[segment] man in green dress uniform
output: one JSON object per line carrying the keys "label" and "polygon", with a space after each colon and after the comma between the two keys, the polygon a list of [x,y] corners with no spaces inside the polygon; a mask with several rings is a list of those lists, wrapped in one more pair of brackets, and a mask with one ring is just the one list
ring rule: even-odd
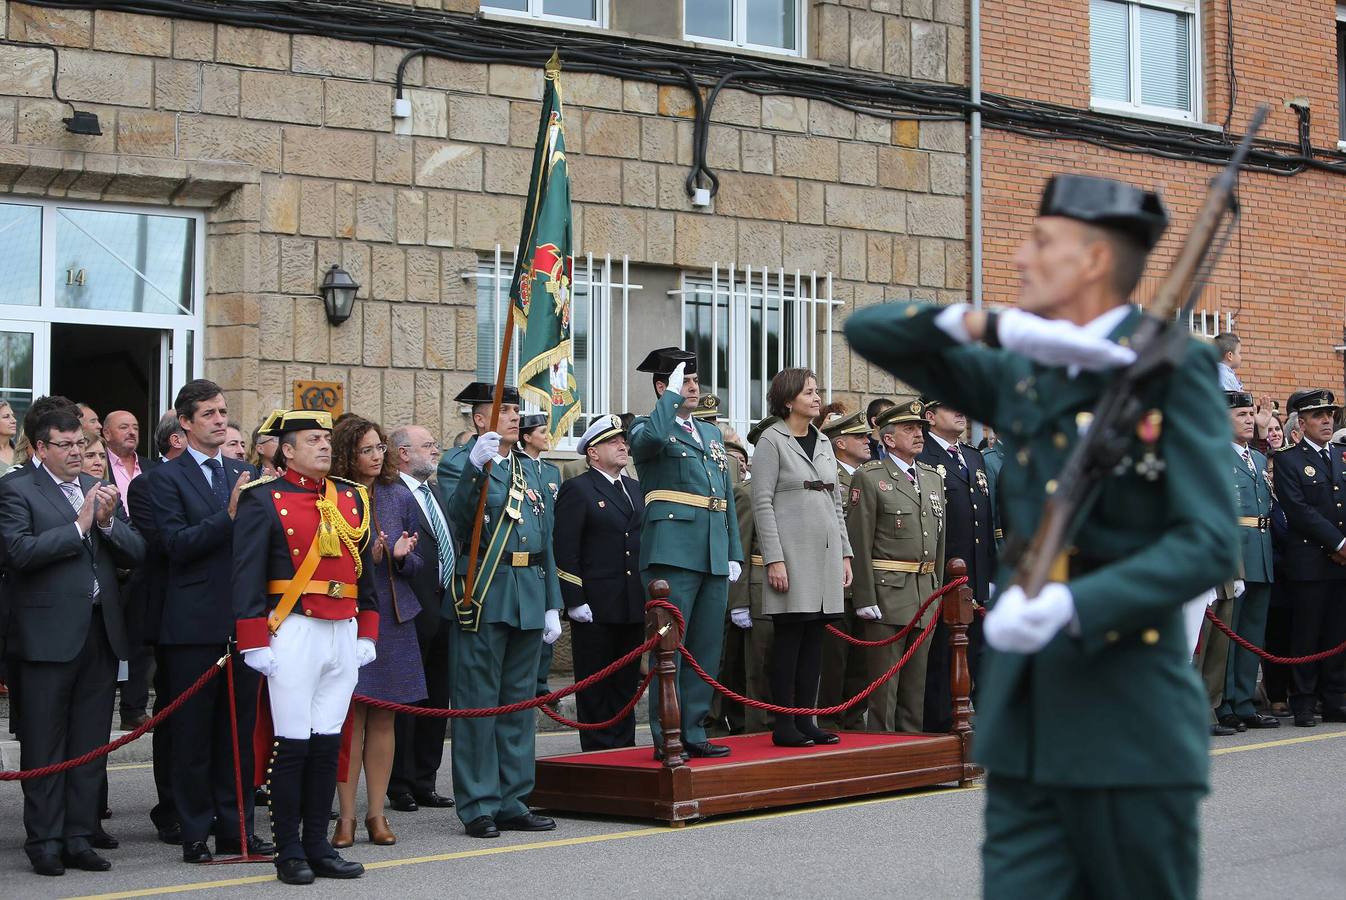
{"label": "man in green dress uniform", "polygon": [[[987,645],[977,706],[976,758],[988,771],[983,893],[987,898],[1196,898],[1199,866],[1198,803],[1208,784],[1207,708],[1184,635],[1182,605],[1235,572],[1238,541],[1229,475],[1211,462],[1227,455],[1229,425],[1211,348],[1193,338],[1172,373],[1149,384],[1138,397],[1145,411],[1121,463],[1099,486],[1058,565],[1057,577],[1035,597],[1025,597],[1004,563],[996,581],[1002,588],[984,624]],[[845,331],[854,349],[923,392],[934,392],[996,430],[1006,450],[1001,489],[1011,545],[1033,534],[1059,471],[1108,381],[1107,370],[1134,361],[1128,342],[1142,315],[1126,303],[1168,221],[1158,196],[1118,182],[1086,176],[1056,176],[1048,184],[1031,235],[1015,254],[1021,284],[1019,308],[986,313],[968,307],[905,303],[870,307],[851,316]]]}
{"label": "man in green dress uniform", "polygon": [[[862,411],[849,415],[835,414],[824,423],[821,430],[831,442],[838,465],[837,482],[842,501],[843,514],[849,523],[852,509],[852,487],[857,468],[870,460],[869,427]],[[853,646],[839,638],[827,634],[824,638],[819,691],[819,708],[833,706],[857,694],[867,686],[865,650]],[[833,717],[820,717],[819,727],[825,730],[861,730],[864,726],[865,703],[860,703]],[[851,635],[858,635],[860,627],[853,601],[853,587],[844,588],[844,620],[841,627]]]}
{"label": "man in green dress uniform", "polygon": [[[543,497],[549,487],[539,479],[536,467],[512,449],[519,436],[518,406],[502,405],[496,430],[480,433],[463,459],[447,508],[462,560],[443,611],[453,622],[450,634],[450,691],[454,708],[481,708],[514,703],[534,697],[542,643],[553,643],[560,635],[561,594],[553,554],[551,523]],[[459,719],[453,726],[452,769],[457,812],[470,837],[495,838],[503,830],[542,831],[555,829],[554,820],[532,813],[523,801],[533,790],[535,770],[535,712],[528,710],[492,718]],[[482,489],[487,491],[472,607],[462,606],[471,537]],[[481,409],[491,404],[491,384],[476,384],[458,398]]]}
{"label": "man in green dress uniform", "polygon": [[[685,617],[684,645],[712,676],[717,673],[722,650],[728,583],[739,578],[744,557],[740,540],[728,458],[718,428],[692,418],[700,397],[694,354],[671,347],[652,351],[637,369],[652,374],[657,401],[651,414],[634,421],[629,440],[646,500],[640,560],[643,583],[662,578],[670,585],[670,597]],[[684,747],[691,756],[712,757],[729,755],[729,747],[708,742],[704,724],[709,716],[712,689],[679,660],[678,691],[681,707],[681,736]],[[658,719],[658,692],[650,692],[651,731],[657,748],[662,740]]]}

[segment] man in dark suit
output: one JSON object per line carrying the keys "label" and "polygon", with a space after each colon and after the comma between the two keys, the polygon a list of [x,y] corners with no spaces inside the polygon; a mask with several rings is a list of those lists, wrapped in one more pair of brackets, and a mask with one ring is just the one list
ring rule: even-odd
{"label": "man in dark suit", "polygon": [[[231,593],[233,524],[240,491],[257,474],[245,463],[224,457],[221,448],[227,436],[228,411],[223,393],[215,383],[201,379],[186,383],[177,396],[174,409],[187,437],[187,451],[148,473],[157,531],[169,564],[158,640],[170,696],[176,697],[227,651],[234,624]],[[236,656],[234,667],[238,745],[232,738],[227,680],[218,678],[190,700],[168,722],[172,744],[171,783],[180,822],[184,862],[199,863],[213,859],[206,840],[214,830],[217,853],[241,853],[233,755],[237,752],[244,772],[252,766],[251,735],[255,719],[259,677]],[[249,852],[270,853],[271,845],[253,836],[253,796],[249,791],[241,799]]]}
{"label": "man in dark suit", "polygon": [[[157,528],[149,478],[141,477],[130,481],[125,502],[131,521],[146,542],[145,562],[137,571],[129,586],[140,620],[139,636],[155,660],[154,681],[156,715],[171,699],[166,667],[158,653],[160,623],[163,611],[168,562]],[[150,816],[162,843],[181,844],[181,828],[171,786],[171,728],[166,725],[156,729],[152,735],[154,777],[158,803],[150,810]],[[161,462],[168,462],[186,450],[186,435],[173,411],[162,417],[155,430],[153,441]],[[138,635],[134,628],[129,630],[132,641]]]}
{"label": "man in dark suit", "polygon": [[[924,402],[928,438],[918,459],[935,468],[943,476],[945,487],[946,559],[961,558],[967,563],[969,584],[978,603],[987,603],[997,559],[988,473],[981,452],[960,440],[967,427],[966,416],[933,398]],[[953,719],[948,631],[941,617],[929,642],[923,727],[924,732],[945,733],[952,729]],[[968,663],[974,681],[977,675],[981,643],[981,624],[979,618],[969,629]]]}
{"label": "man in dark suit", "polygon": [[[1290,413],[1298,415],[1303,434],[1299,443],[1278,453],[1275,458],[1275,487],[1290,529],[1285,554],[1285,569],[1289,581],[1287,591],[1293,613],[1291,648],[1292,656],[1310,655],[1346,642],[1346,605],[1340,596],[1346,577],[1346,515],[1341,504],[1342,491],[1346,489],[1346,464],[1341,447],[1330,444],[1336,407],[1333,392],[1325,390],[1305,390],[1292,393],[1287,405]],[[1324,722],[1346,722],[1346,662],[1339,656],[1322,661],[1294,666],[1290,704],[1296,727],[1310,727],[1316,724],[1315,707],[1321,701]]]}
{"label": "man in dark suit", "polygon": [[[80,474],[84,445],[78,418],[66,409],[45,416],[35,427],[33,446],[41,466],[24,477],[6,478],[0,485],[0,531],[13,579],[15,632],[20,674],[18,684],[24,711],[21,727],[21,768],[31,769],[76,757],[106,742],[110,730],[118,659],[127,656],[128,648],[116,568],[135,568],[143,559],[144,543],[122,513],[116,488]],[[67,865],[94,872],[110,869],[112,864],[97,854],[89,843],[98,826],[98,796],[106,765],[104,758],[65,773],[23,782],[26,850],[38,875],[62,875]]]}
{"label": "man in dark suit", "polygon": [[[416,548],[424,563],[410,581],[422,609],[415,620],[428,693],[427,706],[441,708],[450,707],[448,642],[449,627],[441,612],[445,590],[455,572],[455,556],[448,521],[428,479],[435,473],[440,446],[428,430],[414,424],[395,429],[389,437],[400,476],[418,502],[420,538]],[[453,799],[437,793],[437,773],[442,761],[447,719],[398,714],[395,725],[396,737],[394,764],[387,792],[392,807],[411,812],[422,806],[445,808],[455,805]]]}
{"label": "man in dark suit", "polygon": [[[588,472],[563,482],[557,498],[553,544],[563,600],[572,623],[572,647],[576,682],[597,672],[640,644],[643,638],[645,595],[639,571],[641,526],[645,505],[640,483],[622,474],[629,460],[626,431],[618,417],[609,415],[596,418],[580,439],[579,449],[589,464]],[[612,677],[575,695],[580,722],[602,722],[614,717],[633,696],[641,679],[638,660],[621,670]],[[605,729],[580,731],[581,748],[586,751],[634,746],[635,714]]]}

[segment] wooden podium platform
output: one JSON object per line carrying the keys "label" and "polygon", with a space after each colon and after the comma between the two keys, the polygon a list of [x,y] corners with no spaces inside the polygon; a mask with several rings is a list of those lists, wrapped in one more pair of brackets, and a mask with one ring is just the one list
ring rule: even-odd
{"label": "wooden podium platform", "polygon": [[[651,746],[549,757],[537,760],[535,786],[528,805],[549,810],[657,820],[676,826],[711,815],[732,814],[775,807],[866,796],[947,783],[965,784],[979,772],[970,760],[971,734],[966,630],[973,616],[972,591],[965,586],[943,597],[941,613],[950,633],[955,731],[946,735],[845,732],[837,745],[782,749],[772,744],[770,734],[743,735],[715,740],[732,748],[730,756],[713,759],[686,758],[681,742],[680,717],[676,687],[677,630],[667,610],[654,608],[647,618],[647,633],[665,632],[656,654],[663,760],[655,760]],[[960,560],[951,560],[946,570],[950,579],[964,576],[966,569]],[[652,597],[667,599],[668,585],[658,581],[651,585]]]}

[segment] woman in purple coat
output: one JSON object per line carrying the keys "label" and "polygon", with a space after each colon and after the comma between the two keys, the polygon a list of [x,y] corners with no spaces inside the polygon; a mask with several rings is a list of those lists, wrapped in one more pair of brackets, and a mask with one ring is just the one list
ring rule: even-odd
{"label": "woman in purple coat", "polygon": [[[421,608],[408,580],[424,564],[416,548],[418,537],[417,502],[400,479],[387,451],[387,440],[378,424],[354,415],[337,422],[332,441],[332,474],[365,485],[370,494],[371,550],[365,564],[373,563],[379,618],[379,634],[376,659],[361,669],[355,693],[368,697],[402,703],[416,703],[428,696],[414,621]],[[353,730],[347,779],[338,789],[340,812],[332,843],[337,848],[352,846],[355,833],[355,800],[362,763],[365,774],[368,810],[365,824],[371,842],[385,846],[397,842],[382,811],[394,757],[394,713],[356,703],[353,708]]]}

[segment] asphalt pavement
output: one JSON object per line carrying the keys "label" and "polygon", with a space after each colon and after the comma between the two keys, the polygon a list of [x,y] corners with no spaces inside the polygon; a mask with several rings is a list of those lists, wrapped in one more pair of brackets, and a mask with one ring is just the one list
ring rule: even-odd
{"label": "asphalt pavement", "polygon": [[[564,816],[555,832],[532,835],[509,833],[493,842],[466,838],[452,809],[388,814],[399,843],[381,848],[361,841],[343,855],[367,864],[366,876],[354,882],[321,881],[310,888],[279,885],[269,865],[187,866],[176,849],[157,843],[147,815],[155,795],[149,764],[123,763],[109,767],[112,818],[104,825],[121,840],[121,849],[105,852],[115,865],[107,874],[72,871],[57,879],[32,874],[22,850],[21,792],[17,782],[0,782],[0,898],[187,896],[201,898],[303,897],[470,898],[693,898],[978,897],[980,890],[978,851],[985,794],[979,785],[922,790],[850,802],[800,807],[741,817],[714,818],[679,830],[631,820]],[[1222,900],[1343,898],[1346,890],[1346,726],[1321,725],[1313,730],[1286,728],[1215,739],[1212,761],[1213,790],[1203,807],[1203,897]],[[539,756],[577,751],[579,742],[573,733],[539,735]],[[439,790],[451,794],[447,752]]]}

